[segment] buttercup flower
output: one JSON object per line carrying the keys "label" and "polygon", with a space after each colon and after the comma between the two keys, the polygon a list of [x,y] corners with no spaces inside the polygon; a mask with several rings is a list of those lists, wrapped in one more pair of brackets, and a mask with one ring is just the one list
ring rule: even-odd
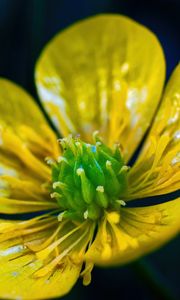
{"label": "buttercup flower", "polygon": [[[179,219],[180,205],[179,199],[175,199],[167,202],[150,206],[141,206],[140,199],[174,192],[180,187],[180,117],[180,66],[177,66],[170,79],[160,102],[165,76],[165,61],[161,47],[156,37],[147,29],[126,17],[115,15],[102,15],[79,22],[56,36],[44,49],[36,66],[35,79],[39,96],[54,125],[59,133],[59,137],[53,132],[39,108],[28,94],[21,88],[5,79],[0,80],[0,279],[0,297],[4,299],[42,299],[65,295],[72,287],[80,275],[85,285],[91,282],[91,273],[94,264],[104,266],[124,264],[158,248],[178,233],[180,223]],[[128,163],[152,123],[151,127],[138,157],[131,167]],[[129,206],[130,200],[139,199],[140,206],[136,207]],[[7,221],[7,214],[15,215],[17,219],[9,217]],[[29,217],[32,212],[34,217]]]}

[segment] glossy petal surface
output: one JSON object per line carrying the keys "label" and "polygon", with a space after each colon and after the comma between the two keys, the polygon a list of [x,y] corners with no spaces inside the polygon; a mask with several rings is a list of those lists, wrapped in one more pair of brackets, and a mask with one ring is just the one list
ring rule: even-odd
{"label": "glossy petal surface", "polygon": [[44,117],[31,97],[22,89],[9,81],[4,79],[0,79],[0,213],[13,213],[43,210],[52,208],[57,206],[50,199],[45,182],[47,185],[51,177],[51,171],[45,161],[46,156],[56,157],[58,154],[58,148],[55,135],[49,127]]}
{"label": "glossy petal surface", "polygon": [[168,83],[158,112],[151,130],[137,161],[130,171],[129,176],[129,195],[126,195],[127,199],[141,198],[151,196],[169,193],[180,189],[180,65],[178,65],[172,75]]}
{"label": "glossy petal surface", "polygon": [[101,222],[97,236],[89,251],[87,252],[86,257],[88,260],[93,261],[97,264],[104,265],[123,264],[129,262],[154,250],[155,250],[173,237],[179,232],[180,226],[179,214],[180,212],[180,198],[173,201],[149,207],[129,208],[125,208],[121,210],[120,218],[120,222],[115,222],[115,219],[108,217]]}
{"label": "glossy petal surface", "polygon": [[92,131],[99,130],[106,142],[110,145],[118,141],[122,145],[124,153],[124,157],[128,160],[137,146],[149,125],[158,103],[161,93],[164,80],[165,67],[164,58],[161,47],[155,36],[148,29],[125,17],[116,15],[102,15],[79,22],[56,36],[47,46],[40,57],[36,69],[36,82],[39,95],[47,111],[51,117],[57,129],[61,131],[64,136],[69,133],[80,133],[82,137],[85,141],[89,141]]}
{"label": "glossy petal surface", "polygon": [[[22,88],[6,79],[0,79],[0,128],[5,127],[12,128],[15,133],[26,143],[27,143],[30,149],[35,152],[35,150],[38,151],[39,146],[39,155],[45,155],[50,154],[54,156],[57,154],[57,146],[56,139],[53,132],[48,125],[40,109],[37,105],[32,97],[26,92]],[[1,139],[1,145],[3,142]],[[38,143],[38,145],[35,144]]]}
{"label": "glossy petal surface", "polygon": [[51,216],[45,218],[41,217],[25,221],[5,221],[1,220],[0,225],[0,298],[5,299],[42,299],[51,298],[64,295],[66,293],[70,290],[76,281],[79,275],[81,267],[81,264],[75,264],[70,261],[64,260],[60,262],[53,270],[49,270],[44,276],[36,276],[37,272],[52,259],[52,255],[46,260],[38,257],[34,251],[34,248],[41,247],[47,245],[53,241],[53,236],[58,225],[57,218],[49,217]]}

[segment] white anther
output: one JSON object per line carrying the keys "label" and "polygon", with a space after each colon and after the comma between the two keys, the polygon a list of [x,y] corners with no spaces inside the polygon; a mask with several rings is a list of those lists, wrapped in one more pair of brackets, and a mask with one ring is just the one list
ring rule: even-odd
{"label": "white anther", "polygon": [[58,164],[59,163],[63,161],[63,157],[61,156],[60,155],[57,159]]}
{"label": "white anther", "polygon": [[56,189],[57,187],[61,187],[61,183],[59,182],[54,182],[53,184],[53,188]]}
{"label": "white anther", "polygon": [[55,162],[52,158],[48,157],[47,158],[46,156],[45,161],[48,165],[53,165]]}
{"label": "white anther", "polygon": [[112,224],[113,223],[114,224],[118,224],[120,220],[120,214],[117,212],[113,211],[109,213],[108,212],[107,217],[108,221]]}
{"label": "white anther", "polygon": [[84,169],[82,168],[78,168],[76,171],[77,175],[80,176],[84,173]]}
{"label": "white anther", "polygon": [[102,145],[102,143],[100,142],[96,142],[96,147],[98,147]]}
{"label": "white anther", "polygon": [[64,138],[60,138],[56,140],[58,141],[57,142],[61,143],[62,142],[66,140]]}
{"label": "white anther", "polygon": [[68,164],[69,164],[66,158],[62,156],[60,156],[57,158],[57,162],[60,163],[63,161],[67,163]]}
{"label": "white anther", "polygon": [[50,197],[53,198],[61,197],[61,195],[59,193],[55,192],[54,192],[50,194]]}
{"label": "white anther", "polygon": [[122,200],[116,200],[117,203],[122,206],[126,206],[126,203]]}
{"label": "white anther", "polygon": [[86,220],[88,217],[88,211],[87,209],[84,213],[84,219]]}
{"label": "white anther", "polygon": [[65,213],[65,211],[61,213],[57,216],[59,222],[61,222],[63,219],[63,217]]}
{"label": "white anther", "polygon": [[106,162],[106,167],[111,167],[112,165],[112,164],[108,159]]}
{"label": "white anther", "polygon": [[129,171],[128,170],[131,168],[129,166],[124,166],[120,169],[119,174]]}
{"label": "white anther", "polygon": [[103,193],[104,193],[104,187],[102,186],[97,186],[96,191]]}

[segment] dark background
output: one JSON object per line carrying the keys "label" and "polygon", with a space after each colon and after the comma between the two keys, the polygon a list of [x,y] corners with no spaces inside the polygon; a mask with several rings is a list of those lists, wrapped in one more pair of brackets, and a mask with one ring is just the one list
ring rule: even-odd
{"label": "dark background", "polygon": [[[178,30],[180,26],[180,1],[176,0],[133,0],[42,0],[0,0],[0,76],[8,78],[21,85],[37,98],[34,85],[34,77],[33,73],[35,63],[42,48],[55,33],[71,24],[77,20],[100,13],[120,13],[129,16],[150,28],[158,37],[164,49],[167,63],[167,78],[169,78],[171,72],[178,63],[180,50],[180,40]],[[68,300],[127,299],[149,300],[172,299],[177,299],[180,294],[178,271],[180,268],[178,252],[180,244],[177,238],[158,251],[148,256],[144,259],[124,267],[106,269],[94,268],[91,286],[83,287],[81,281],[78,282],[69,295],[61,299]]]}

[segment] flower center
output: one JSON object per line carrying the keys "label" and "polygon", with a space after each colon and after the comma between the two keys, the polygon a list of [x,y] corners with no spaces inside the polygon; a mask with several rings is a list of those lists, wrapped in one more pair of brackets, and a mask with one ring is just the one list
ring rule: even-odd
{"label": "flower center", "polygon": [[61,139],[60,143],[64,154],[58,158],[57,162],[52,165],[52,171],[53,193],[50,195],[56,199],[63,212],[59,215],[59,220],[66,218],[79,221],[84,219],[97,220],[103,215],[106,210],[110,211],[119,210],[124,203],[121,199],[121,196],[125,191],[127,187],[127,173],[128,167],[125,166],[120,152],[119,146],[115,144],[113,149],[106,146],[98,136],[97,132],[93,133],[94,144],[88,144],[84,142],[78,137],[74,138],[71,136]]}

